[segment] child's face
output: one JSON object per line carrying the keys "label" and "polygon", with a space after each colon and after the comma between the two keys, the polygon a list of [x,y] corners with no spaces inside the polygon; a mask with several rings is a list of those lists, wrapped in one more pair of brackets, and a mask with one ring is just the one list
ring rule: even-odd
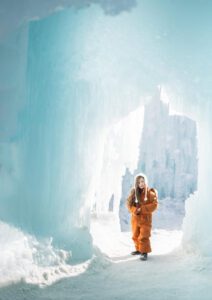
{"label": "child's face", "polygon": [[143,189],[145,186],[145,180],[142,178],[140,178],[138,182],[138,185],[140,189]]}

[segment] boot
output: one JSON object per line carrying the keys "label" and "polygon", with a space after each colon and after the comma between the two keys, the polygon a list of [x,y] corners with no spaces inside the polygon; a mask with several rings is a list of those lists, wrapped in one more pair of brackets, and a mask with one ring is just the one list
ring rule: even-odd
{"label": "boot", "polygon": [[140,255],[141,253],[141,252],[137,250],[132,252],[131,251],[131,255]]}
{"label": "boot", "polygon": [[146,253],[142,253],[142,255],[140,259],[144,261],[146,261],[148,258],[148,254]]}

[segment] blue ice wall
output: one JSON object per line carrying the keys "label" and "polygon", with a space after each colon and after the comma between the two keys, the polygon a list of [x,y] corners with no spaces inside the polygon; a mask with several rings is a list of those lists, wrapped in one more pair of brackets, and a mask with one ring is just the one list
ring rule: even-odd
{"label": "blue ice wall", "polygon": [[[202,149],[200,153],[199,166],[201,182],[199,180],[200,199],[190,222],[196,223],[198,228],[204,229],[204,240],[212,226],[208,218],[211,206],[209,189],[205,189],[205,185],[210,186],[211,164],[210,150],[211,144],[211,123],[209,114],[211,110],[211,80],[212,54],[210,1],[174,1],[138,1],[131,11],[113,16],[107,15],[97,6],[81,10],[68,9],[43,19],[30,23],[28,37],[28,54],[19,52],[20,60],[12,69],[14,63],[8,59],[4,69],[10,70],[11,78],[13,73],[20,74],[21,97],[26,94],[23,103],[12,90],[12,85],[7,86],[10,75],[4,83],[6,94],[12,95],[6,111],[10,113],[11,119],[1,119],[1,178],[6,183],[0,192],[1,200],[0,214],[1,218],[37,235],[54,236],[55,240],[84,257],[91,256],[91,241],[89,233],[89,217],[85,206],[90,180],[94,171],[103,129],[144,102],[145,96],[152,95],[157,84],[163,84],[167,89],[174,108],[178,111],[188,113],[191,117],[196,119],[199,125]],[[25,57],[27,57],[27,68],[26,73],[18,71]],[[195,237],[196,241],[203,238],[200,231]],[[1,80],[5,77],[1,68]]]}
{"label": "blue ice wall", "polygon": [[[95,9],[79,11],[70,10],[59,13],[42,20],[31,22],[29,26],[28,39],[26,81],[26,96],[24,109],[19,113],[16,133],[13,138],[16,156],[14,160],[18,165],[17,184],[12,183],[14,193],[9,197],[2,197],[1,218],[37,236],[52,236],[56,245],[71,249],[74,257],[79,258],[88,258],[92,252],[92,243],[89,231],[89,207],[85,205],[88,195],[89,186],[95,167],[98,146],[101,142],[101,132],[105,126],[127,112],[139,102],[139,98],[135,96],[133,101],[129,103],[129,97],[115,94],[111,97],[111,92],[102,87],[105,75],[92,68],[94,61],[94,68],[98,68],[95,64],[95,53],[88,53],[93,49],[87,49],[85,45],[88,28],[91,27],[98,15],[104,16],[100,9]],[[6,147],[3,159],[5,161],[8,156]],[[98,52],[95,48],[99,41],[95,39],[94,50]],[[105,78],[108,86],[111,78]],[[117,101],[115,109],[111,104]],[[95,38],[95,32],[90,37]]]}
{"label": "blue ice wall", "polygon": [[[80,210],[86,200],[86,192],[89,188],[89,182],[95,167],[95,152],[101,140],[101,130],[106,126],[129,111],[141,102],[140,97],[150,92],[160,83],[167,85],[169,89],[184,97],[180,102],[173,94],[173,104],[178,110],[189,114],[199,122],[200,128],[203,121],[209,120],[206,111],[210,101],[209,93],[210,75],[210,51],[211,43],[208,39],[209,31],[209,16],[207,10],[201,6],[199,2],[194,3],[190,12],[191,1],[185,4],[167,1],[157,10],[159,6],[140,1],[136,9],[129,13],[124,13],[116,17],[107,16],[97,7],[80,11],[68,10],[31,24],[29,32],[28,67],[27,75],[28,85],[28,104],[25,114],[24,136],[26,140],[26,147],[24,157],[24,184],[23,191],[26,193],[23,206],[29,201],[30,210],[24,226],[28,223],[34,232],[47,235],[54,234],[60,239],[63,235],[66,242],[69,235],[75,242],[72,248],[76,246],[75,234],[82,240],[81,234],[82,228],[76,229],[81,217]],[[207,181],[208,175],[205,160],[200,160],[200,175]],[[82,244],[89,243],[89,233],[86,231]],[[202,224],[205,222],[201,212],[198,223]],[[211,146],[209,137],[204,139],[207,147]],[[208,198],[202,190],[202,204]],[[203,69],[199,64],[201,61],[207,68]],[[199,190],[204,189],[203,184],[199,184]],[[195,21],[198,16],[203,22]]]}

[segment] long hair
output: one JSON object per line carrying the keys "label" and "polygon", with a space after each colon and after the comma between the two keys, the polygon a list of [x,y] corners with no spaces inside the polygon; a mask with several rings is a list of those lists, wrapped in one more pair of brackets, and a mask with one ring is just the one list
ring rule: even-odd
{"label": "long hair", "polygon": [[148,183],[146,175],[142,173],[140,173],[136,175],[135,178],[134,184],[135,188],[135,195],[136,199],[135,200],[137,203],[140,202],[141,196],[142,191],[141,190],[139,187],[139,181],[141,178],[144,179],[145,184],[144,189],[145,194],[144,199],[144,201],[147,201],[147,189]]}

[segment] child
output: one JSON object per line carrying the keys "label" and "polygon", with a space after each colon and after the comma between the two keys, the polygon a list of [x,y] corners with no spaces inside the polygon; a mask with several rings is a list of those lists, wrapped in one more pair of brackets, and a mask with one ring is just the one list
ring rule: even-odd
{"label": "child", "polygon": [[127,199],[127,205],[128,209],[131,213],[131,218],[132,238],[134,242],[136,251],[131,252],[132,255],[141,255],[141,260],[147,260],[147,255],[152,251],[151,249],[150,240],[152,224],[152,212],[156,210],[158,206],[158,196],[156,190],[147,186],[147,179],[144,174],[138,173],[135,178],[135,187],[131,189],[130,193]]}

